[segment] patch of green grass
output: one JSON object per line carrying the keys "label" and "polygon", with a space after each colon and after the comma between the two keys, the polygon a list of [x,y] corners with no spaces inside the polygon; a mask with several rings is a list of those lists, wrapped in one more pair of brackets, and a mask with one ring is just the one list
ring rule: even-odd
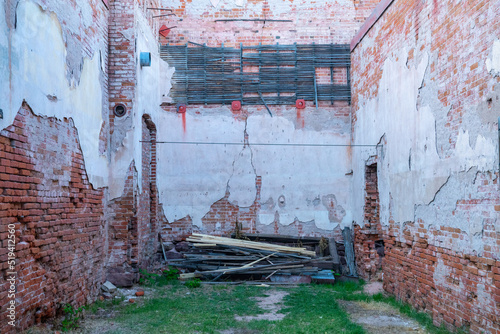
{"label": "patch of green grass", "polygon": [[285,306],[280,313],[288,313],[286,317],[281,321],[270,324],[261,324],[261,326],[257,326],[251,323],[249,328],[262,329],[262,333],[294,333],[298,334],[321,333],[338,333],[361,334],[365,333],[362,327],[351,322],[344,310],[336,303],[337,293],[331,286],[313,285],[303,285],[296,288],[284,290],[290,293],[284,300]]}
{"label": "patch of green grass", "polygon": [[71,304],[67,304],[63,307],[64,317],[64,318],[61,323],[61,328],[63,332],[66,332],[78,328],[81,319],[81,315],[84,308],[83,306],[78,308],[74,308]]}
{"label": "patch of green grass", "polygon": [[161,274],[151,273],[141,269],[139,270],[140,274],[139,284],[147,286],[164,286],[169,284],[174,281],[178,280],[179,274],[178,269],[169,266],[167,270],[163,270]]}
{"label": "patch of green grass", "polygon": [[[119,323],[121,328],[120,333],[202,333],[218,333],[226,329],[243,330],[247,333],[284,333],[288,334],[339,333],[361,334],[365,332],[361,327],[351,322],[346,314],[335,301],[337,292],[331,287],[308,285],[284,289],[289,295],[283,300],[283,308],[279,313],[287,314],[282,321],[254,320],[248,322],[235,320],[235,316],[250,316],[269,312],[259,307],[254,297],[263,297],[276,288],[266,288],[251,286],[204,286],[199,289],[192,289],[180,284],[176,284],[158,290],[160,297],[146,300],[143,305],[132,304],[124,307],[118,317],[112,320],[115,324]],[[356,287],[347,285],[345,290],[354,289]],[[107,334],[115,333],[108,330]]]}
{"label": "patch of green grass", "polygon": [[197,278],[190,280],[185,282],[185,286],[189,288],[199,288],[201,285],[201,280]]}
{"label": "patch of green grass", "polygon": [[92,314],[96,314],[97,313],[99,309],[109,309],[117,306],[121,304],[122,304],[125,299],[124,295],[119,297],[115,297],[111,299],[99,300],[98,300],[91,304],[85,306],[85,309]]}
{"label": "patch of green grass", "polygon": [[[123,333],[160,333],[181,334],[198,333],[217,334],[222,331],[231,329],[236,333],[256,334],[260,333],[293,334],[338,333],[361,334],[366,333],[362,327],[350,321],[348,314],[338,305],[338,300],[344,300],[386,303],[400,310],[400,312],[414,318],[432,334],[448,334],[447,329],[435,327],[427,314],[417,312],[410,307],[382,294],[371,296],[362,293],[364,282],[340,282],[334,285],[303,285],[292,288],[266,288],[242,285],[234,286],[227,285],[213,286],[202,285],[199,289],[193,289],[174,280],[170,285],[159,287],[155,285],[155,298],[145,299],[143,303],[118,306],[120,312],[112,322],[120,328],[101,332],[106,334]],[[265,320],[237,321],[234,316],[251,316],[270,312],[260,308],[254,297],[264,297],[277,289],[289,293],[283,300],[281,310],[277,312],[286,316],[280,321]],[[110,302],[102,302],[108,307]]]}
{"label": "patch of green grass", "polygon": [[202,289],[190,289],[182,285],[168,286],[168,292],[163,297],[146,300],[143,306],[138,306],[134,304],[127,306],[119,317],[113,320],[119,322],[125,327],[138,333],[217,333],[221,330],[240,326],[241,324],[235,320],[234,315],[254,315],[262,311],[250,297],[261,296],[263,291],[256,288],[241,286],[235,287],[234,289],[216,290],[206,287]]}

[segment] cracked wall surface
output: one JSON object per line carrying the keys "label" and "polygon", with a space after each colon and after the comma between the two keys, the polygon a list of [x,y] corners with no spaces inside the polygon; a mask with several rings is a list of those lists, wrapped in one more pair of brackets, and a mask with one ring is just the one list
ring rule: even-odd
{"label": "cracked wall surface", "polygon": [[[450,328],[466,327],[472,333],[499,331],[500,309],[500,258],[498,160],[498,143],[497,124],[500,113],[497,66],[499,25],[495,23],[500,10],[500,1],[481,1],[474,3],[423,1],[394,1],[352,52],[353,74],[353,98],[352,123],[354,144],[377,144],[378,186],[380,197],[380,219],[385,245],[385,257],[383,262],[384,288],[414,306],[433,314],[435,324],[445,323]],[[359,150],[353,152],[353,189],[363,189],[365,181],[364,169],[373,153]],[[364,193],[353,192],[353,221],[364,226]]]}
{"label": "cracked wall surface", "polygon": [[[318,114],[329,113],[335,115],[342,126],[329,128],[318,120],[307,120],[302,128],[295,109],[282,107],[271,117],[264,108],[253,110],[243,116],[233,114],[228,107],[205,108],[189,105],[187,113],[179,114],[169,108],[158,121],[158,129],[169,129],[158,133],[158,141],[171,142],[195,142],[220,143],[215,145],[159,144],[159,192],[165,215],[171,225],[189,216],[196,230],[217,232],[211,224],[216,211],[214,203],[221,203],[219,225],[225,225],[218,233],[232,231],[236,220],[241,222],[252,216],[246,228],[253,232],[275,231],[275,223],[280,226],[279,230],[291,224],[303,224],[304,229],[295,229],[292,234],[313,234],[330,233],[342,223],[350,222],[349,200],[350,186],[349,174],[350,168],[349,152],[346,146],[350,139],[348,123],[349,117],[345,113],[346,107],[333,112],[328,106],[319,108]],[[317,144],[340,145],[336,147],[264,146],[257,144]]]}

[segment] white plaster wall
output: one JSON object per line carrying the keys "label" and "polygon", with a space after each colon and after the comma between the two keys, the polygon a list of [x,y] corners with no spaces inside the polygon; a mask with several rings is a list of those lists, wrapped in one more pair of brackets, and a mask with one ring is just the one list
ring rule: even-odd
{"label": "white plaster wall", "polygon": [[[262,182],[261,201],[265,202],[271,199],[275,206],[263,206],[259,216],[260,223],[267,225],[274,221],[275,211],[279,212],[281,224],[286,225],[293,223],[295,219],[303,222],[314,221],[317,228],[331,230],[338,226],[338,222],[330,221],[327,208],[323,204],[321,200],[324,196],[335,195],[338,204],[347,211],[341,219],[345,222],[351,222],[350,202],[350,177],[345,175],[350,172],[350,159],[347,148],[343,146],[332,147],[268,146],[252,146],[254,158],[253,162],[258,175],[262,175]],[[348,145],[350,138],[349,134],[340,134],[325,130],[319,131],[296,129],[291,121],[283,117],[271,117],[264,115],[249,117],[248,122],[248,132],[251,143],[320,144]],[[285,196],[285,207],[279,207],[278,201],[280,196]],[[314,199],[320,198],[319,203]]]}
{"label": "white plaster wall", "polygon": [[[35,114],[55,117],[61,119],[65,117],[72,118],[77,129],[90,182],[96,187],[107,186],[108,169],[106,157],[99,154],[99,135],[102,123],[102,89],[99,79],[101,69],[98,56],[84,60],[80,81],[70,83],[67,78],[66,49],[58,19],[55,14],[44,11],[40,6],[29,0],[23,0],[18,3],[16,29],[10,32],[5,26],[5,16],[0,22],[2,26],[0,36],[0,73],[2,77],[0,84],[1,107],[4,111],[4,118],[0,120],[0,129],[11,125],[24,99],[29,104]],[[5,12],[5,2],[1,3],[0,10],[2,17]],[[47,95],[55,96],[57,100],[49,100]]]}
{"label": "white plaster wall", "polygon": [[[158,184],[165,214],[169,222],[188,216],[192,218],[195,225],[202,227],[201,218],[210,211],[210,206],[230,192],[229,201],[241,207],[252,206],[256,197],[255,175],[262,176],[261,202],[267,202],[260,211],[259,222],[266,225],[273,222],[276,210],[280,216],[280,223],[287,226],[297,219],[304,222],[314,221],[318,228],[330,230],[338,226],[338,222],[330,221],[328,208],[324,206],[322,198],[334,194],[338,205],[346,209],[339,220],[350,221],[351,215],[349,208],[350,192],[350,179],[345,174],[351,170],[347,147],[311,147],[265,146],[252,145],[257,143],[314,144],[349,144],[349,134],[335,134],[331,132],[296,129],[294,123],[284,117],[271,117],[267,115],[251,115],[246,122],[235,120],[223,106],[218,112],[204,115],[187,112],[186,117],[186,131],[183,130],[182,115],[170,113],[163,113],[157,123],[158,129],[166,129],[158,133],[158,141],[214,142],[241,143],[242,146],[158,144]],[[278,206],[278,198],[283,195],[287,199],[284,207]],[[243,147],[245,129],[248,134],[249,147]]]}
{"label": "white plaster wall", "polygon": [[[185,116],[186,131],[184,133],[182,115],[163,112],[155,120],[158,130],[157,141],[190,142],[217,142],[236,143],[241,142],[242,146],[224,145],[200,145],[158,144],[157,149],[158,165],[157,178],[160,200],[163,204],[164,213],[170,222],[180,219],[189,215],[193,220],[194,224],[201,227],[201,218],[210,210],[210,206],[215,202],[224,197],[230,179],[233,174],[233,163],[243,149],[245,123],[236,120],[227,113],[205,117],[187,112]],[[233,195],[232,200],[246,203],[249,197],[236,198],[237,188],[234,184],[232,190]],[[255,190],[255,178],[252,185]],[[249,161],[243,158],[242,162]],[[241,168],[245,168],[244,162]],[[241,182],[238,186],[242,186]]]}
{"label": "white plaster wall", "polygon": [[5,13],[6,15],[6,2],[2,1],[0,4],[0,109],[2,109],[4,116],[4,120],[0,119],[0,128],[4,129],[7,123],[6,123],[5,119],[12,118],[6,114],[11,114],[10,82],[10,78],[9,63],[10,59],[9,50],[9,30],[8,28]]}
{"label": "white plaster wall", "polygon": [[[473,167],[481,171],[495,170],[496,144],[480,134],[476,136],[474,146],[467,124],[463,124],[460,130],[455,149],[451,157],[444,159],[438,157],[436,145],[436,131],[443,131],[435,127],[436,120],[432,110],[434,106],[426,104],[425,98],[422,106],[418,106],[417,100],[428,64],[428,57],[424,54],[415,67],[407,67],[407,50],[401,50],[396,59],[388,58],[385,62],[377,96],[373,99],[361,101],[354,130],[354,144],[377,144],[383,138],[385,143],[381,149],[379,156],[379,178],[380,216],[381,222],[387,224],[391,211],[396,222],[415,221],[415,206],[428,204],[433,201],[437,193],[446,182],[451,174],[468,170]],[[370,157],[368,153],[355,150],[353,155],[354,167],[354,189],[364,189],[364,162]],[[359,223],[363,222],[364,192],[353,192],[354,220]],[[442,225],[454,224],[450,221],[439,221]],[[397,203],[389,210],[392,202]]]}

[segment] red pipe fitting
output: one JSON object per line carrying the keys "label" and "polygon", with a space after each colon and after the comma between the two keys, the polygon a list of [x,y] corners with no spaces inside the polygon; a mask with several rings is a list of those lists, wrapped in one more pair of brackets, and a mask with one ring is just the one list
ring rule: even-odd
{"label": "red pipe fitting", "polygon": [[180,113],[185,113],[187,109],[186,105],[184,104],[181,104],[177,105],[177,112]]}
{"label": "red pipe fitting", "polygon": [[296,108],[300,109],[304,109],[305,107],[305,100],[303,99],[297,99],[296,102]]}
{"label": "red pipe fitting", "polygon": [[242,105],[241,102],[242,101],[232,101],[231,107],[233,111],[237,111],[241,110]]}

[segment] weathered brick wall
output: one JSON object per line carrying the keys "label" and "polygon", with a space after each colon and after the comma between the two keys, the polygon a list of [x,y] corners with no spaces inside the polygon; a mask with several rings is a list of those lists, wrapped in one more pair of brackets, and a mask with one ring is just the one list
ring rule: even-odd
{"label": "weathered brick wall", "polygon": [[382,261],[384,256],[382,234],[382,227],[380,223],[380,218],[379,211],[380,209],[378,187],[377,163],[365,166],[365,190],[364,221],[361,227],[357,223],[354,227],[354,239],[355,259],[357,264],[358,274],[363,278],[368,280],[373,279],[380,278],[379,274],[382,267]]}
{"label": "weathered brick wall", "polygon": [[[496,130],[500,78],[487,69],[487,60],[491,57],[493,44],[500,32],[497,18],[500,13],[500,1],[459,2],[455,1],[401,1],[395,0],[352,52],[353,126],[353,143],[379,144],[379,189],[383,189],[380,205],[385,248],[383,267],[384,288],[400,299],[432,314],[436,325],[444,323],[449,328],[467,328],[472,333],[500,333],[500,244],[499,221],[500,201],[498,179],[498,140]],[[415,101],[411,90],[399,88],[418,77]],[[411,138],[410,142],[398,129],[402,126]],[[396,218],[408,216],[407,208],[412,208],[412,219]],[[380,127],[380,136],[366,136]],[[411,123],[404,124],[403,109]],[[371,115],[376,115],[372,124],[365,120]],[[417,102],[412,107],[402,106],[403,101],[407,103]],[[393,125],[384,121],[388,117],[393,120]],[[432,184],[432,196],[426,194]],[[483,143],[489,147],[479,152]]]}
{"label": "weathered brick wall", "polygon": [[158,219],[158,197],[156,181],[156,127],[149,115],[144,115],[142,119],[142,177],[142,191],[139,197],[139,204],[137,213],[138,219],[138,250],[140,267],[146,268],[153,263],[159,246],[158,239],[159,228]]}
{"label": "weathered brick wall", "polygon": [[[1,333],[15,332],[54,315],[61,310],[61,306],[68,304],[78,307],[92,301],[96,296],[104,279],[104,268],[105,248],[103,212],[103,192],[95,189],[89,184],[81,151],[79,146],[77,130],[70,121],[34,116],[28,105],[24,104],[16,117],[13,125],[1,131],[0,138],[0,207],[2,247],[0,251],[0,267],[2,271],[0,278]],[[15,328],[8,325],[7,307],[12,299],[7,297],[11,270],[16,272],[16,313]],[[16,237],[15,270],[10,269],[8,263],[8,224],[14,224]]]}
{"label": "weathered brick wall", "polygon": [[[114,113],[114,109],[118,103],[126,107],[126,117],[132,113],[133,101],[135,96],[136,74],[136,65],[135,34],[135,1],[131,0],[126,0],[120,1],[112,0],[110,4],[109,29],[108,35],[109,51],[109,64],[108,69],[109,83],[109,96],[110,110],[109,114],[110,128],[110,132],[113,136],[116,117]],[[120,145],[117,141],[116,145]]]}
{"label": "weathered brick wall", "polygon": [[[118,198],[111,200],[108,205],[111,216],[109,220],[108,243],[109,250],[107,265],[112,268],[125,266],[125,270],[133,264],[137,265],[137,173],[135,169],[135,164],[131,163],[128,171],[122,196]],[[113,283],[117,283],[112,275],[107,278]],[[118,270],[112,270],[112,273],[116,273]],[[123,270],[117,272],[125,272]]]}
{"label": "weathered brick wall", "polygon": [[[169,31],[166,38],[161,37],[159,42],[182,45],[190,42],[215,47],[221,46],[238,48],[242,45],[299,44],[326,43],[347,44],[379,1],[344,1],[340,2],[322,1],[311,2],[295,1],[221,1],[214,7],[211,2],[182,1],[171,1],[166,7],[172,9],[175,16],[162,17],[161,22],[168,27],[177,26]],[[334,229],[318,228],[319,223],[314,221],[311,206],[307,208],[306,221],[294,220],[295,212],[283,212],[275,217],[274,222],[264,224],[259,221],[259,215],[265,213],[269,218],[274,215],[272,204],[254,203],[247,202],[245,206],[234,204],[227,193],[224,197],[224,189],[212,189],[206,192],[216,192],[222,195],[203,208],[205,212],[202,218],[189,214],[171,219],[164,229],[177,238],[187,235],[190,231],[199,229],[208,233],[225,234],[233,231],[236,220],[242,223],[245,230],[256,232],[301,235],[335,235]],[[280,124],[291,121],[295,129],[293,137],[301,137],[303,133],[328,133],[327,137],[341,137],[349,131],[350,117],[350,105],[346,102],[319,102],[319,110],[308,100],[305,109],[298,109],[294,106],[269,106],[274,119],[287,119]],[[214,141],[225,142],[229,139],[221,134],[226,125],[221,124],[219,135],[210,131],[223,118],[232,117],[239,122],[246,122],[254,116],[268,115],[264,105],[244,106],[241,111],[232,111],[230,106],[210,105],[188,105],[186,114],[179,115],[183,122],[168,122],[168,126],[182,127],[182,137],[168,137],[174,141],[188,140],[199,135],[189,131],[193,122],[207,124],[206,129],[201,129],[200,137]],[[317,68],[316,77],[318,83],[330,83],[347,84],[348,78],[346,68],[336,68],[332,79],[329,68]],[[275,164],[256,170],[256,177],[261,179],[264,188],[271,177],[284,179],[283,184],[290,177],[302,180],[302,176],[277,174],[280,167]],[[306,157],[301,160],[297,155],[297,161],[288,161],[283,163],[296,166],[299,171],[307,169],[305,160],[313,162],[316,158]],[[202,172],[210,184],[213,171],[207,169],[185,177],[197,179]],[[178,170],[192,170],[192,162],[174,161]],[[188,201],[196,205],[203,200],[203,195],[194,194]],[[294,197],[306,189],[286,189],[287,196]],[[176,105],[163,105],[172,119],[176,110]],[[340,157],[347,156],[346,148],[334,153]],[[323,210],[331,210],[327,217],[334,216],[334,209],[321,206]],[[337,191],[336,181],[332,182],[331,193]],[[291,150],[285,149],[276,155],[287,155]],[[265,138],[251,137],[250,141],[257,142]],[[194,164],[204,164],[203,156]],[[280,194],[274,194],[274,205]],[[251,73],[257,68],[244,68]],[[331,169],[336,170],[343,168],[335,166]],[[187,44],[191,47],[199,47],[194,44]],[[264,203],[270,197],[261,199]],[[166,207],[166,215],[171,217]],[[270,142],[280,141],[274,138]],[[179,129],[172,129],[173,134]],[[222,171],[228,166],[221,166]],[[182,189],[174,189],[182,193]],[[158,123],[159,128],[165,127]],[[315,189],[312,193],[321,191]],[[194,220],[194,225],[189,224]]]}
{"label": "weathered brick wall", "polygon": [[[37,110],[31,111],[26,102],[12,123],[11,118],[0,133],[0,232],[2,239],[0,253],[0,332],[17,332],[61,312],[61,307],[68,303],[76,307],[95,301],[103,282],[108,278],[117,278],[128,283],[137,279],[137,268],[130,269],[133,265],[145,267],[152,265],[157,246],[157,196],[155,180],[156,160],[155,144],[151,144],[144,161],[137,163],[143,170],[149,169],[139,181],[135,161],[129,161],[123,197],[108,202],[109,193],[106,188],[94,189],[94,179],[103,187],[108,186],[106,157],[110,157],[110,136],[114,131],[114,118],[109,106],[116,102],[131,103],[135,95],[136,65],[134,38],[137,27],[127,8],[148,13],[147,20],[157,35],[158,23],[147,10],[146,6],[159,7],[159,1],[77,1],[61,2],[46,0],[35,0],[27,5],[13,0],[0,5],[5,12],[9,36],[9,50],[13,47],[11,78],[18,78],[20,70],[27,79],[14,81],[19,84],[15,92],[27,93],[26,100],[37,106]],[[43,38],[59,42],[65,56],[58,54],[35,72],[54,80],[38,87],[30,69],[40,62],[17,64],[17,47]],[[7,280],[13,270],[16,274],[16,312],[15,327],[8,326],[7,309],[11,299],[8,295],[10,284]],[[8,236],[11,229],[9,224],[13,224],[16,232],[15,269],[9,268]],[[112,143],[114,153],[121,140],[119,135]],[[89,142],[95,150],[91,152],[83,150]],[[22,12],[24,26],[16,25]],[[67,80],[58,80],[62,68]],[[154,139],[155,131],[149,131],[147,139]],[[139,194],[140,181],[145,191]],[[110,101],[108,97],[108,70],[109,76]],[[89,166],[94,167],[95,175],[90,172]],[[58,115],[49,118],[37,115]],[[57,62],[64,57],[62,66]],[[112,62],[108,63],[108,51]],[[124,134],[124,126],[119,130]],[[108,50],[108,37],[111,43]]]}

